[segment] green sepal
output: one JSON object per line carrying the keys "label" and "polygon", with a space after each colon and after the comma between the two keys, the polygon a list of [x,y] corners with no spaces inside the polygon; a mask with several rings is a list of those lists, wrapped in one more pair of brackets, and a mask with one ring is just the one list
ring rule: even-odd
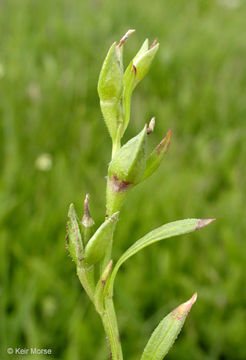
{"label": "green sepal", "polygon": [[150,338],[144,350],[141,360],[162,360],[168,352],[172,346],[179,334],[183,326],[187,316],[191,308],[195,302],[198,295],[195,293],[190,300],[184,303],[179,306],[164,318],[156,328]]}
{"label": "green sepal", "polygon": [[145,171],[141,181],[145,180],[147,178],[153,174],[159,167],[164,157],[168,151],[170,145],[171,137],[171,130],[169,130],[166,135],[163,139],[156,147],[152,152],[147,158]]}
{"label": "green sepal", "polygon": [[121,99],[123,90],[123,73],[122,58],[121,52],[115,43],[112,44],[104,61],[99,77],[98,86],[98,92],[100,100],[100,104],[104,119],[109,131],[111,137],[113,141],[116,139],[119,126],[122,126],[123,120],[123,112],[121,103]]}
{"label": "green sepal", "polygon": [[136,75],[136,70],[134,65],[133,67],[133,62],[131,61],[124,74],[123,82],[124,84],[123,99],[124,117],[124,121],[121,133],[121,137],[122,137],[128,125],[130,118],[131,98],[134,87]]}
{"label": "green sepal", "polygon": [[111,246],[112,239],[116,224],[118,220],[119,212],[116,212],[101,225],[94,234],[86,246],[84,253],[84,258],[86,263],[89,264],[95,264],[104,258],[108,246]]}
{"label": "green sepal", "polygon": [[66,243],[67,248],[75,263],[77,264],[83,256],[83,243],[78,220],[77,221],[78,217],[77,215],[73,204],[71,204],[69,208],[68,215],[69,221],[68,219],[67,226],[67,245]]}
{"label": "green sepal", "polygon": [[114,212],[119,210],[125,198],[126,194],[130,188],[139,183],[143,175],[145,169],[146,157],[146,138],[147,134],[145,125],[143,130],[136,136],[130,140],[123,146],[120,149],[115,155],[111,161],[109,165],[108,173],[107,196],[107,215],[109,216]]}
{"label": "green sepal", "polygon": [[138,52],[133,59],[133,62],[138,58],[144,54],[144,53],[148,51],[149,47],[149,40],[147,39],[146,38]]}

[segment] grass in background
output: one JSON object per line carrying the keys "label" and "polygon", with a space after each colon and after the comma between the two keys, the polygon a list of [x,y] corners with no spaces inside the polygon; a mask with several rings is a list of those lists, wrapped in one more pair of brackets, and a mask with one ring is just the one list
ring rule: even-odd
{"label": "grass in background", "polygon": [[[105,360],[107,355],[103,330],[74,273],[74,268],[65,250],[65,224],[68,204],[73,201],[82,209],[82,199],[87,192],[91,192],[91,206],[93,215],[98,225],[104,214],[105,167],[110,158],[110,141],[100,113],[96,84],[106,48],[129,28],[136,28],[137,32],[127,43],[125,54],[129,60],[145,36],[157,37],[162,46],[149,74],[133,97],[132,119],[124,139],[128,140],[155,114],[157,123],[153,137],[153,144],[171,128],[174,132],[169,154],[157,175],[129,196],[127,209],[123,208],[124,226],[119,223],[114,251],[115,258],[134,241],[146,232],[166,221],[190,217],[216,217],[217,221],[215,226],[187,238],[171,239],[138,255],[122,269],[116,282],[117,292],[116,304],[122,336],[123,350],[128,360],[136,360],[159,319],[197,290],[199,295],[198,301],[179,339],[169,355],[169,359],[224,360],[242,360],[246,358],[245,339],[246,328],[245,289],[246,234],[245,211],[246,105],[245,96],[246,82],[245,3],[239,0],[201,1],[143,1],[81,1],[77,0],[25,1],[10,0],[0,2],[0,235],[0,359],[8,359],[5,349],[9,347],[51,347],[53,354],[46,359],[71,360]],[[41,171],[37,166],[37,158],[47,152],[53,160],[49,171]]]}

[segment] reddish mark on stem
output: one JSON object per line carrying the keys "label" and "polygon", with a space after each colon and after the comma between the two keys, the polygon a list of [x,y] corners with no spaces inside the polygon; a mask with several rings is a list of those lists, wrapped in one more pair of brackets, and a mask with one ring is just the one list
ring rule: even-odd
{"label": "reddish mark on stem", "polygon": [[127,181],[121,180],[116,176],[118,175],[114,175],[111,181],[111,183],[113,190],[117,193],[122,191],[126,191],[131,184],[131,183]]}

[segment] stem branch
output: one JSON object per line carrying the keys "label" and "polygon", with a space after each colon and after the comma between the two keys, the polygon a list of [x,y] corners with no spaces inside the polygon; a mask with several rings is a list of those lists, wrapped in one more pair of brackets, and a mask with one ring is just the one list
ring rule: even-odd
{"label": "stem branch", "polygon": [[106,298],[105,301],[105,309],[103,313],[102,312],[101,317],[106,334],[109,345],[110,357],[110,359],[115,360],[123,360],[123,356],[121,346],[119,334],[118,329],[117,321],[112,298]]}

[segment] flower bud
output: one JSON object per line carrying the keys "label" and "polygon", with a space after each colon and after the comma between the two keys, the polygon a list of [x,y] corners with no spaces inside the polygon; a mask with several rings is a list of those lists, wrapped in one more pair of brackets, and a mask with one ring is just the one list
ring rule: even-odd
{"label": "flower bud", "polygon": [[114,214],[101,225],[89,241],[85,249],[84,255],[85,261],[86,263],[90,264],[94,264],[98,262],[103,259],[106,253],[107,247],[108,246],[110,246],[115,228],[118,218],[119,212],[118,212]]}
{"label": "flower bud", "polygon": [[143,175],[145,169],[146,157],[146,125],[143,130],[136,136],[130,140],[123,146],[120,149],[115,155],[111,161],[109,165],[108,173],[107,196],[107,215],[109,216],[114,212],[119,210],[125,198],[127,191],[132,187],[140,182]]}
{"label": "flower bud", "polygon": [[90,197],[87,193],[84,202],[84,214],[81,221],[83,229],[83,235],[84,243],[86,244],[92,235],[93,231],[93,227],[95,223],[90,214],[89,203]]}
{"label": "flower bud", "polygon": [[121,56],[121,52],[115,43],[113,43],[105,59],[100,73],[98,85],[98,92],[100,100],[100,104],[104,119],[109,131],[110,135],[113,140],[116,138],[119,125],[123,122],[123,115],[122,111],[121,100],[123,88],[123,69]]}
{"label": "flower bud", "polygon": [[153,174],[158,168],[160,165],[169,148],[171,139],[171,130],[169,130],[166,135],[163,139],[156,147],[152,152],[147,158],[146,162],[146,166],[144,174],[142,178],[142,181]]}
{"label": "flower bud", "polygon": [[134,58],[130,63],[127,68],[124,74],[123,82],[124,86],[123,93],[123,102],[124,116],[124,120],[121,132],[122,137],[128,125],[130,118],[131,97],[133,91],[136,86],[143,78],[147,73],[158,49],[159,45],[156,41],[149,47],[148,39],[146,39],[138,52]]}
{"label": "flower bud", "polygon": [[68,217],[69,219],[67,223],[67,232],[66,241],[67,239],[66,247],[73,259],[76,264],[81,260],[83,252],[83,244],[81,235],[79,225],[77,218],[78,218],[73,204],[71,204],[69,208]]}
{"label": "flower bud", "polygon": [[151,46],[149,48],[148,43],[148,39],[146,39],[139,51],[133,60],[133,65],[134,65],[136,69],[136,73],[135,86],[142,80],[147,73],[159,47],[159,43],[155,40]]}

